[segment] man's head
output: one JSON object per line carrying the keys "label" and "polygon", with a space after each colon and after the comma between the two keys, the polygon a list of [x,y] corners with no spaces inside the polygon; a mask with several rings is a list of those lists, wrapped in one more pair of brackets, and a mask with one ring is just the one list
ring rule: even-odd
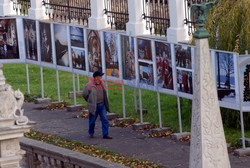
{"label": "man's head", "polygon": [[102,76],[105,74],[100,71],[95,71],[93,75],[93,76],[95,83],[100,84],[102,81]]}

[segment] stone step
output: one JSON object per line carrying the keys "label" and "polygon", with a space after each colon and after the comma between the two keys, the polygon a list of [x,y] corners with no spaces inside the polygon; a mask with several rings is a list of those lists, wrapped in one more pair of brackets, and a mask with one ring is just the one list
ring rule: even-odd
{"label": "stone step", "polygon": [[34,104],[50,104],[52,100],[50,99],[52,98],[36,98],[34,102],[36,103]]}
{"label": "stone step", "polygon": [[151,123],[149,122],[145,122],[141,123],[136,123],[132,125],[132,129],[135,130],[142,130],[147,129],[151,127]]}
{"label": "stone step", "polygon": [[171,129],[167,127],[162,127],[164,128],[156,128],[151,130],[151,134],[161,134],[166,133],[171,130]]}
{"label": "stone step", "polygon": [[79,111],[83,109],[83,105],[70,105],[72,106],[67,106],[67,111],[70,112],[75,112]]}
{"label": "stone step", "polygon": [[107,113],[107,119],[110,120],[114,120],[119,116],[115,113]]}
{"label": "stone step", "polygon": [[191,135],[190,132],[185,132],[181,133],[176,133],[172,134],[171,138],[172,136],[172,139],[176,140],[179,140],[183,138],[187,138],[186,137]]}

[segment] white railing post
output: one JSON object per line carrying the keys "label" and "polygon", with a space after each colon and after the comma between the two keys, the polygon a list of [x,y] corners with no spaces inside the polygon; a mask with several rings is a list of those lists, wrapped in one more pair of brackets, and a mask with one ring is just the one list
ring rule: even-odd
{"label": "white railing post", "polygon": [[28,15],[30,19],[47,19],[48,17],[47,15],[46,17],[45,11],[45,7],[43,5],[43,1],[41,0],[30,0],[31,2],[31,6],[28,11]]}
{"label": "white railing post", "polygon": [[146,34],[149,34],[149,30],[146,30],[146,23],[144,19],[143,21],[143,1],[141,0],[128,0],[128,5],[129,17],[129,21],[126,25],[126,30],[128,35],[134,36]]}
{"label": "white railing post", "polygon": [[185,4],[184,0],[170,0],[168,1],[169,5],[169,10],[170,22],[170,26],[167,30],[167,38],[169,42],[176,42],[187,41],[188,39],[188,34],[187,25],[186,27],[184,23],[185,15],[185,8],[184,4]]}
{"label": "white railing post", "polygon": [[15,10],[13,8],[13,2],[10,0],[0,0],[0,16],[2,16],[15,15]]}
{"label": "white railing post", "polygon": [[108,27],[107,20],[107,18],[105,14],[104,13],[105,3],[104,5],[104,0],[91,0],[91,16],[88,21],[89,21],[89,27],[90,29],[94,29],[98,30],[99,29],[103,29]]}

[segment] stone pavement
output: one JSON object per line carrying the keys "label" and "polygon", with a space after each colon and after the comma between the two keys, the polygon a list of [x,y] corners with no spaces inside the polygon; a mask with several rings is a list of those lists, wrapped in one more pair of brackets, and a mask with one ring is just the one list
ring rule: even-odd
{"label": "stone pavement", "polygon": [[[116,152],[126,156],[133,157],[141,159],[148,160],[164,167],[171,168],[188,168],[189,162],[189,142],[174,141],[169,138],[150,138],[147,131],[133,131],[131,127],[126,128],[112,127],[110,129],[110,134],[114,139],[110,140],[106,140],[102,139],[101,128],[101,123],[98,118],[96,125],[96,131],[94,139],[90,139],[87,132],[88,128],[88,120],[81,118],[76,118],[76,115],[80,112],[68,112],[64,109],[60,110],[55,110],[51,111],[47,110],[36,110],[37,107],[41,107],[41,105],[36,105],[33,103],[26,103],[23,108],[25,109],[24,114],[29,117],[29,119],[37,123],[34,129],[41,132],[53,134],[65,138],[79,141],[85,144],[90,144]],[[239,158],[230,154],[230,160],[232,168],[250,168],[250,157],[241,157]]]}

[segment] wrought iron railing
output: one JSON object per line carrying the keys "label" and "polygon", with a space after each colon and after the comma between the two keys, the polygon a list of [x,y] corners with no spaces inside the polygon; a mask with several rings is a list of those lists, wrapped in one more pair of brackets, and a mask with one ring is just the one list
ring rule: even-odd
{"label": "wrought iron railing", "polygon": [[30,0],[11,0],[13,3],[13,8],[16,12],[17,15],[28,15],[28,9],[29,9],[31,5]]}
{"label": "wrought iron railing", "polygon": [[57,21],[72,23],[72,22],[85,25],[88,25],[88,19],[91,15],[91,9],[90,0],[43,0],[43,4],[45,7],[45,11],[47,16],[48,15],[50,19]]}
{"label": "wrought iron railing", "polygon": [[126,30],[126,24],[129,20],[128,5],[128,1],[126,0],[104,0],[105,4],[105,8],[104,11],[107,16],[107,23],[111,25],[111,28],[114,28],[118,30]]}
{"label": "wrought iron railing", "polygon": [[169,9],[168,0],[143,0],[143,17],[146,21],[146,27],[147,31],[149,29],[151,33],[151,34],[155,34],[166,35],[167,33],[167,29],[170,25],[169,13]]}
{"label": "wrought iron railing", "polygon": [[185,18],[184,22],[188,27],[188,31],[189,35],[191,35],[195,32],[196,28],[196,22],[198,17],[198,13],[196,12],[192,17],[191,14],[191,8],[192,4],[199,4],[203,2],[208,2],[213,1],[215,0],[184,0],[185,6]]}

